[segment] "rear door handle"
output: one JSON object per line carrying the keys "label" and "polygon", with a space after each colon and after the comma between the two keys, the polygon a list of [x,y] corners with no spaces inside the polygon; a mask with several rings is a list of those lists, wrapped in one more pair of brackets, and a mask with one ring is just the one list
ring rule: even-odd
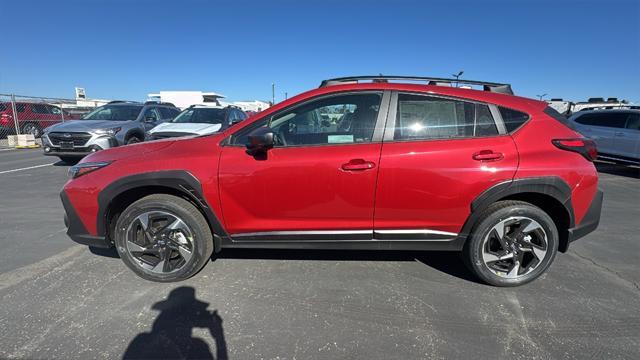
{"label": "rear door handle", "polygon": [[475,160],[480,161],[498,161],[503,159],[504,155],[503,154],[498,152],[494,152],[491,150],[483,150],[473,154],[472,158]]}
{"label": "rear door handle", "polygon": [[617,132],[613,135],[620,137],[624,137],[626,135],[622,132]]}
{"label": "rear door handle", "polygon": [[361,159],[353,159],[348,162],[349,163],[342,164],[341,168],[345,171],[360,171],[367,170],[375,168],[375,163]]}

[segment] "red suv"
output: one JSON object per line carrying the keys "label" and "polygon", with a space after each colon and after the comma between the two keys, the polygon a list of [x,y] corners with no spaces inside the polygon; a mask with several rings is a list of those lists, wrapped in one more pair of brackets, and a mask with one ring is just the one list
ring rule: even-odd
{"label": "red suv", "polygon": [[354,77],[325,80],[319,88],[292,98],[216,134],[131,145],[94,153],[69,170],[71,179],[61,193],[69,236],[78,243],[104,247],[114,246],[127,266],[144,279],[166,282],[186,279],[200,270],[213,254],[223,248],[292,248],[305,249],[444,250],[461,251],[470,270],[485,282],[499,286],[514,286],[529,282],[546,271],[558,251],[565,252],[571,242],[594,230],[599,222],[602,198],[593,161],[597,154],[593,143],[567,127],[565,119],[542,102],[511,95],[510,85],[469,81],[463,83],[485,87],[481,91],[450,86],[458,80],[398,77]]}
{"label": "red suv", "polygon": [[[41,136],[42,132],[45,128],[63,121],[72,119],[78,117],[71,115],[57,106],[43,103],[21,102],[15,102],[15,109],[21,134],[31,134],[37,138]],[[15,129],[14,114],[11,102],[0,102],[0,134],[8,134],[15,133]]]}

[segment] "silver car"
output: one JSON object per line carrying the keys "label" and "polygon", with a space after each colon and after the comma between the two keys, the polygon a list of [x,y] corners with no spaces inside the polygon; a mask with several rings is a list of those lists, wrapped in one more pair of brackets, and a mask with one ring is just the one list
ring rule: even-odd
{"label": "silver car", "polygon": [[596,142],[598,150],[598,157],[607,160],[623,163],[640,164],[640,110],[624,109],[617,109],[615,110],[586,110],[575,113],[569,119],[572,126],[584,136],[592,139]]}
{"label": "silver car", "polygon": [[56,156],[66,162],[73,162],[90,153],[113,147],[144,141],[146,132],[161,123],[169,121],[179,114],[179,110],[171,104],[153,102],[141,103],[117,101],[97,108],[80,119],[57,124],[45,129],[42,139],[44,152],[45,155]]}

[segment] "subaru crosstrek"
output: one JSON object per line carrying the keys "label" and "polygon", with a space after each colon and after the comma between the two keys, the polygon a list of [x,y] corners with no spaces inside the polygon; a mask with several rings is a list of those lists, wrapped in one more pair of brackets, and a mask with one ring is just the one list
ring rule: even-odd
{"label": "subaru crosstrek", "polygon": [[65,162],[74,162],[90,153],[122,145],[130,144],[144,141],[146,132],[160,123],[173,119],[180,112],[173,104],[153,102],[142,103],[119,101],[115,101],[97,108],[84,116],[79,120],[69,121],[46,128],[42,138],[44,154],[58,157]]}
{"label": "subaru crosstrek", "polygon": [[162,140],[97,152],[70,169],[70,177],[61,194],[69,236],[77,242],[97,247],[115,247],[125,264],[144,279],[165,282],[186,279],[200,270],[216,251],[226,248],[288,248],[309,249],[442,250],[461,251],[470,270],[484,282],[499,286],[516,286],[537,278],[546,271],[559,251],[566,252],[571,242],[594,230],[599,222],[602,198],[593,161],[597,155],[594,143],[567,127],[566,120],[544,102],[513,96],[509,85],[467,81],[467,85],[483,85],[484,91],[450,86],[457,80],[393,77],[351,77],[324,81],[320,88],[293,97],[221,132],[199,137]]}

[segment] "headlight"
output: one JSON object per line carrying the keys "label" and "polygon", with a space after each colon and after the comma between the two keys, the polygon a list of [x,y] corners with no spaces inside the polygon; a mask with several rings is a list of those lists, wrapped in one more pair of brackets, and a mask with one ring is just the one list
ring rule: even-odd
{"label": "headlight", "polygon": [[108,135],[113,136],[121,130],[121,127],[114,127],[116,128],[102,129],[96,130],[95,133],[101,135]]}
{"label": "headlight", "polygon": [[81,163],[73,166],[69,168],[68,173],[69,178],[74,179],[104,167],[110,164],[110,162],[89,162],[85,163]]}

